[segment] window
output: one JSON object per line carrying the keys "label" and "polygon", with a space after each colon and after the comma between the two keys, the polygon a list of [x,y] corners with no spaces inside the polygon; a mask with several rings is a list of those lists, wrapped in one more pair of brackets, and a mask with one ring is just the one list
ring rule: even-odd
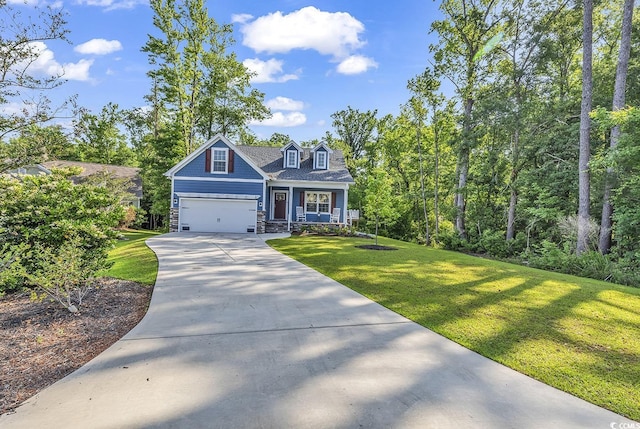
{"label": "window", "polygon": [[326,157],[327,153],[323,151],[319,151],[315,153],[316,161],[316,168],[319,169],[325,169],[327,168]]}
{"label": "window", "polygon": [[285,153],[287,153],[287,162],[286,164],[287,168],[296,168],[297,166],[297,161],[298,151],[296,150],[289,150]]}
{"label": "window", "polygon": [[212,151],[212,170],[211,168],[212,173],[227,173],[228,169],[227,160],[228,160],[227,149],[217,149],[213,148]]}
{"label": "window", "polygon": [[305,212],[310,213],[330,213],[331,201],[331,193],[325,192],[305,192]]}

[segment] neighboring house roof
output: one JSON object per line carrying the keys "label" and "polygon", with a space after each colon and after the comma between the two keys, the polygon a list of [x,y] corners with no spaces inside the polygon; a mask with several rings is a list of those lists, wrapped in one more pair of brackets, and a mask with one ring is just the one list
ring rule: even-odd
{"label": "neighboring house roof", "polygon": [[99,173],[106,173],[111,175],[116,178],[127,179],[131,180],[132,186],[127,190],[137,198],[142,198],[142,180],[139,173],[140,168],[103,164],[72,161],[57,160],[45,162],[40,165],[49,170],[53,168],[61,168],[78,167],[82,168],[82,172],[71,179],[81,179]]}
{"label": "neighboring house roof", "polygon": [[255,164],[273,180],[314,181],[321,181],[353,183],[354,181],[346,167],[342,152],[338,150],[333,151],[330,155],[329,170],[314,169],[311,154],[311,149],[303,149],[303,157],[299,168],[283,168],[282,155],[281,148],[277,147],[247,146],[237,146],[237,149],[245,154],[254,161]]}

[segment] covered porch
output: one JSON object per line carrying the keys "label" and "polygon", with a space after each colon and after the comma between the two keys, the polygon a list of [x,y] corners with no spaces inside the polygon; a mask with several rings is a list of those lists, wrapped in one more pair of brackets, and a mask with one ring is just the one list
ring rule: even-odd
{"label": "covered porch", "polygon": [[336,227],[347,225],[348,220],[347,206],[348,196],[348,184],[342,183],[311,182],[303,183],[298,182],[288,183],[281,181],[275,181],[267,185],[267,206],[265,224],[265,232],[292,232],[299,231],[304,225],[324,225]]}

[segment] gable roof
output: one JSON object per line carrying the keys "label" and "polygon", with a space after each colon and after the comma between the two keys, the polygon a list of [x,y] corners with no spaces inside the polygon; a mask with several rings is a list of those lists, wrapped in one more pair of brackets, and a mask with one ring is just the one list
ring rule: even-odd
{"label": "gable roof", "polygon": [[248,157],[243,155],[234,144],[221,134],[218,134],[205,142],[197,149],[167,171],[163,176],[172,177],[186,165],[195,159],[212,145],[219,141],[221,141],[236,153],[266,180],[268,178],[265,174],[265,172],[261,170],[259,166],[254,163],[253,160]]}
{"label": "gable roof", "polygon": [[292,140],[290,141],[280,149],[283,153],[286,149],[287,151],[289,147],[292,146],[296,149],[301,152],[303,151],[303,148],[294,141]]}
{"label": "gable roof", "polygon": [[61,168],[78,167],[82,169],[80,173],[71,177],[74,182],[78,182],[87,177],[99,173],[106,173],[111,175],[116,178],[123,179],[130,179],[131,187],[127,190],[138,198],[142,198],[142,180],[139,173],[140,168],[113,165],[107,164],[92,163],[73,161],[56,160],[44,162],[39,165],[45,168],[49,174],[52,168]]}
{"label": "gable roof", "polygon": [[272,180],[315,181],[340,182],[347,183],[355,183],[346,167],[343,155],[341,151],[337,150],[329,152],[330,160],[330,168],[326,170],[313,169],[313,162],[310,149],[303,149],[303,158],[298,169],[287,168],[283,168],[282,155],[281,148],[277,147],[249,146],[237,146],[237,150],[245,154]]}

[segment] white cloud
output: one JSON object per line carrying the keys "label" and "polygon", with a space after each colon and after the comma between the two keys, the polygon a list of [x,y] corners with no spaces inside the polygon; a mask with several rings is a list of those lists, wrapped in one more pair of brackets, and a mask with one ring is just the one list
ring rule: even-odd
{"label": "white cloud", "polygon": [[247,14],[232,14],[231,21],[233,23],[238,23],[243,24],[252,19],[253,19],[253,15]]}
{"label": "white cloud", "polygon": [[295,100],[286,97],[278,96],[265,102],[265,106],[273,110],[290,111],[298,111],[304,109],[304,102]]}
{"label": "white cloud", "polygon": [[244,23],[241,28],[243,36],[243,44],[257,52],[278,53],[286,53],[295,49],[312,49],[324,55],[330,55],[336,60],[347,56],[353,51],[363,46],[365,42],[358,37],[364,30],[364,25],[348,13],[344,12],[337,12],[333,13],[322,11],[312,6],[308,6],[292,13],[285,15],[278,11],[258,18],[253,21]]}
{"label": "white cloud", "polygon": [[104,55],[112,53],[117,51],[122,50],[122,45],[120,41],[116,40],[108,40],[99,38],[101,39],[93,39],[79,45],[74,48],[76,52],[87,55]]}
{"label": "white cloud", "polygon": [[283,61],[274,59],[270,59],[267,61],[263,61],[255,58],[253,59],[247,59],[243,61],[243,65],[251,72],[257,74],[251,78],[251,83],[259,83],[276,82],[280,83],[298,79],[297,74],[283,74]]}
{"label": "white cloud", "polygon": [[364,56],[358,55],[352,55],[340,62],[337,68],[338,73],[349,75],[360,74],[366,72],[370,68],[377,68],[378,64],[372,59]]}
{"label": "white cloud", "polygon": [[108,11],[120,9],[132,9],[139,5],[148,5],[148,0],[77,0],[77,3],[83,5],[101,7]]}
{"label": "white cloud", "polygon": [[38,55],[37,59],[30,64],[28,68],[31,73],[47,76],[60,76],[65,79],[71,80],[84,81],[90,80],[89,74],[89,70],[94,60],[82,59],[76,63],[69,63],[61,64],[56,60],[53,52],[42,42],[34,42],[30,44],[34,53]]}
{"label": "white cloud", "polygon": [[306,117],[303,113],[299,112],[293,112],[285,114],[281,112],[275,112],[271,117],[262,121],[254,121],[249,124],[254,125],[260,126],[281,127],[293,127],[302,125],[306,123]]}

